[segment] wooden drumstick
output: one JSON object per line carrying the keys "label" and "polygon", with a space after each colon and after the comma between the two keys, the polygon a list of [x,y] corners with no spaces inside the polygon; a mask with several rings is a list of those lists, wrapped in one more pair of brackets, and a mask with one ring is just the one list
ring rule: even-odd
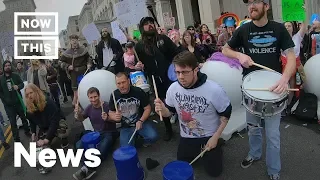
{"label": "wooden drumstick", "polygon": [[101,100],[101,105],[102,113],[104,113],[105,112],[103,106],[104,102],[102,101]]}
{"label": "wooden drumstick", "polygon": [[[158,95],[157,87],[155,81],[153,74],[152,76],[153,84],[156,97],[157,100],[159,98]],[[163,121],[162,113],[163,112],[159,111],[160,120]]]}
{"label": "wooden drumstick", "polygon": [[262,65],[255,63],[252,64],[254,65],[261,68],[266,70],[275,72],[276,71],[272,69]]}
{"label": "wooden drumstick", "polygon": [[116,101],[115,96],[113,91],[112,94],[115,108],[117,113],[118,113],[118,110]]}
{"label": "wooden drumstick", "polygon": [[[244,90],[255,91],[269,91],[269,89],[267,88],[247,88]],[[287,89],[287,91],[299,91],[299,89]]]}
{"label": "wooden drumstick", "polygon": [[135,129],[135,130],[128,142],[129,145],[135,135],[137,131],[137,129]]}
{"label": "wooden drumstick", "polygon": [[209,150],[207,148],[199,154],[194,160],[191,160],[193,161],[188,164],[191,165],[195,162],[201,157]]}

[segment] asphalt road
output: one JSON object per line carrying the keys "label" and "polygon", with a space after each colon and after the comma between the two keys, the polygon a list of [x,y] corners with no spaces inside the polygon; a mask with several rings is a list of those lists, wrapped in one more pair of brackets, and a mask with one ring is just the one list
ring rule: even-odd
{"label": "asphalt road", "polygon": [[[320,133],[318,125],[311,125],[303,126],[304,122],[299,121],[292,117],[288,117],[283,120],[281,124],[281,150],[282,166],[281,179],[286,180],[315,180],[320,179],[320,173],[319,169],[320,165]],[[248,138],[245,132],[241,137],[236,135],[225,144],[223,148],[224,154],[224,171],[220,178],[215,179],[232,180],[268,180],[265,163],[265,153],[261,160],[255,163],[247,169],[241,169],[240,162],[246,157],[248,150]],[[72,180],[72,174],[79,168],[62,168],[58,161],[51,174],[42,175],[34,168],[30,168],[26,162],[23,162],[21,168],[14,168],[12,137],[10,142],[12,146],[8,151],[5,151],[0,159],[0,179],[17,180],[23,179],[26,180]],[[178,141],[178,126],[174,125],[175,133],[175,138],[169,142],[159,141],[151,147],[143,148],[145,147],[138,148],[138,153],[141,164],[145,167],[145,159],[151,158],[159,161],[160,165],[155,169],[151,171],[146,170],[147,180],[162,180],[162,168],[168,163],[175,160]],[[95,180],[116,180],[116,173],[111,154],[108,159],[100,166],[98,172],[91,178]],[[76,134],[83,130],[82,125],[73,119],[72,110],[70,105],[65,105],[64,112],[68,115],[67,119],[72,132],[69,138],[71,143]],[[207,180],[214,179],[207,176],[203,170],[199,161],[194,166],[195,176],[196,180]],[[161,135],[165,129],[162,123],[156,124]],[[23,137],[22,141],[25,146],[28,146],[29,138]],[[117,143],[114,148],[115,149],[120,145]],[[23,130],[20,130],[21,136],[23,135]],[[3,111],[3,107],[0,106],[0,110]],[[8,131],[8,135],[11,133]]]}

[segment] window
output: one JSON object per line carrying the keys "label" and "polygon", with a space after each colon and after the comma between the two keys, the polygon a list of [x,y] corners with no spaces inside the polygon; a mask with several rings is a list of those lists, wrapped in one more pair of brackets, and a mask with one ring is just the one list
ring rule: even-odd
{"label": "window", "polygon": [[76,27],[76,31],[79,32],[79,27]]}
{"label": "window", "polygon": [[78,25],[78,20],[75,20],[75,24]]}

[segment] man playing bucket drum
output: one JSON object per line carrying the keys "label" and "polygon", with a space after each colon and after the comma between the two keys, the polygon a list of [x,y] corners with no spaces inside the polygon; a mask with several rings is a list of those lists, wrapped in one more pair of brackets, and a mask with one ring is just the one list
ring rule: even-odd
{"label": "man playing bucket drum", "polygon": [[90,56],[87,50],[87,48],[81,47],[80,46],[78,41],[79,37],[76,35],[70,35],[69,39],[70,39],[71,48],[63,52],[60,58],[61,64],[61,68],[65,70],[69,79],[71,79],[72,87],[72,88],[74,92],[73,105],[75,105],[78,99],[78,95],[77,91],[78,87],[78,78],[84,74],[87,70],[91,68],[91,61]]}
{"label": "man playing bucket drum", "polygon": [[[116,129],[116,122],[109,119],[108,115],[109,107],[107,102],[102,102],[100,99],[100,93],[98,89],[94,87],[90,87],[87,92],[88,97],[91,104],[87,107],[81,112],[79,107],[80,106],[76,105],[75,110],[75,118],[81,121],[87,118],[89,118],[93,127],[95,131],[100,133],[100,142],[98,148],[101,154],[101,161],[105,160],[113,145],[118,136],[118,133]],[[96,173],[95,169],[90,168],[83,165],[83,167],[74,174],[73,173],[73,177],[77,180],[89,179],[93,175]],[[76,143],[76,148],[80,149],[84,147],[83,146],[81,140]],[[84,161],[82,158],[82,164]]]}
{"label": "man playing bucket drum", "polygon": [[222,87],[210,80],[207,80],[207,76],[199,71],[197,60],[194,54],[188,51],[184,51],[176,56],[173,61],[178,80],[178,82],[174,82],[168,89],[166,96],[165,104],[159,99],[155,99],[155,111],[159,114],[160,110],[163,117],[169,117],[174,113],[178,114],[181,136],[177,154],[177,159],[180,160],[190,162],[203,150],[207,150],[203,158],[204,167],[206,171],[210,176],[217,177],[222,173],[222,150],[218,141],[223,131],[226,126],[231,115],[232,107],[230,101]]}
{"label": "man playing bucket drum", "polygon": [[113,95],[111,95],[109,105],[110,110],[109,113],[110,119],[121,123],[122,126],[120,132],[120,146],[133,145],[134,143],[134,139],[129,143],[131,137],[136,129],[136,134],[138,134],[144,138],[145,146],[154,143],[158,139],[158,135],[151,121],[148,120],[149,116],[151,112],[151,106],[147,95],[142,89],[138,87],[130,86],[130,79],[126,73],[121,72],[116,75],[116,84],[118,89],[114,91],[115,101],[116,101],[117,111],[113,99]]}
{"label": "man playing bucket drum", "polygon": [[[286,54],[288,61],[280,80],[276,82],[274,86],[270,87],[270,91],[279,94],[285,93],[288,88],[288,83],[290,78],[294,74],[296,66],[295,61],[294,44],[289,34],[284,25],[267,19],[267,11],[270,7],[269,0],[244,0],[248,7],[249,14],[252,22],[247,23],[237,29],[228,43],[223,47],[223,54],[231,58],[235,58],[239,60],[241,64],[245,67],[244,72],[244,76],[260,68],[253,66],[253,63],[257,63],[263,65],[276,71],[282,74],[282,67],[279,59],[280,57],[281,51]],[[267,146],[266,153],[266,162],[270,179],[280,179],[280,171],[281,167],[280,156],[280,133],[279,129],[281,116],[282,115],[278,114],[270,117],[264,118],[265,123],[266,139]],[[248,131],[250,151],[247,157],[242,161],[241,165],[243,168],[247,168],[255,161],[260,159],[262,154],[262,141],[261,118],[247,112],[246,119],[249,131]],[[232,50],[241,47],[243,47],[245,54]]]}

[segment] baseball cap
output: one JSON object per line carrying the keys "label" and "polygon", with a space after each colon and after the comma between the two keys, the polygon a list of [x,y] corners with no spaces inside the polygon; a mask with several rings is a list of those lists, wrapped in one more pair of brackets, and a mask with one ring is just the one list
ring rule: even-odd
{"label": "baseball cap", "polygon": [[[262,2],[267,3],[265,4],[270,4],[270,0],[262,0]],[[248,0],[243,0],[244,3],[248,3]]]}

